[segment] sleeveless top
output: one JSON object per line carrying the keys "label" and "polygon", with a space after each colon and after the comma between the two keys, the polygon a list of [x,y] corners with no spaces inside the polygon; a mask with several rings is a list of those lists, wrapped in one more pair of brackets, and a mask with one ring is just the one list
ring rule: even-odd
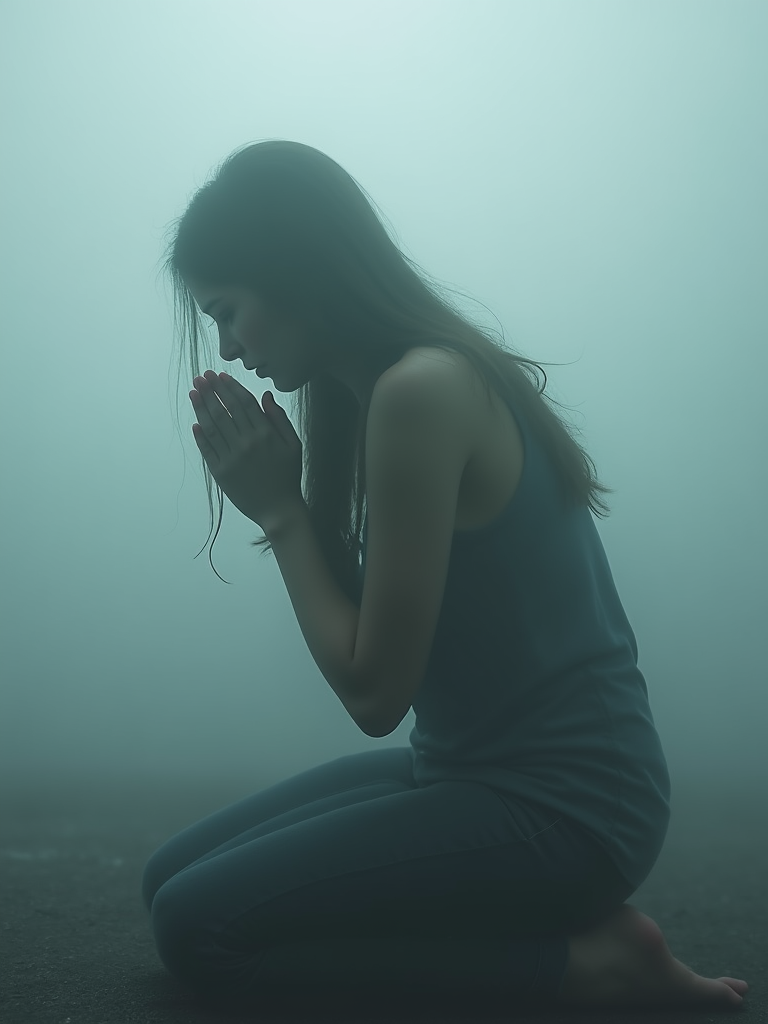
{"label": "sleeveless top", "polygon": [[[588,506],[567,505],[552,463],[522,414],[510,407],[524,440],[524,466],[516,493],[498,518],[483,529],[454,531],[446,587],[426,673],[412,705],[417,719],[410,735],[417,786],[458,779],[480,783],[493,788],[512,813],[527,805],[576,822],[590,832],[628,883],[637,888],[649,874],[664,843],[670,816],[670,778],[650,707],[646,683],[637,663],[637,642],[619,598],[605,551]],[[364,577],[368,522],[365,516],[360,584]]]}

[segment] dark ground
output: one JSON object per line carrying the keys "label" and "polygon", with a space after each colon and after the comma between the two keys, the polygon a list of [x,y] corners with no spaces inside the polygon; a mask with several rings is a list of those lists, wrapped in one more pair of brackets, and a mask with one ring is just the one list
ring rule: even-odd
{"label": "dark ground", "polygon": [[[0,869],[2,873],[0,1020],[3,1024],[239,1024],[251,1021],[341,1019],[341,1012],[319,1006],[300,1012],[285,1006],[260,1014],[230,1014],[204,1006],[166,972],[156,955],[147,913],[139,897],[143,864],[157,846],[188,824],[248,793],[241,782],[201,790],[195,786],[175,789],[169,784],[111,788],[51,781],[44,790],[22,791],[6,779],[0,798]],[[416,1020],[499,1023],[511,1020],[549,1024],[599,1019],[615,1024],[632,1021],[636,1024],[702,1024],[706,1021],[742,1020],[751,1024],[768,1024],[768,895],[768,809],[764,791],[758,795],[676,797],[667,844],[652,874],[629,902],[658,921],[674,955],[699,973],[711,977],[726,975],[745,979],[751,987],[742,1007],[734,1011],[697,1010],[620,1012],[564,1011],[522,1005],[502,1008],[437,1006],[416,1015],[405,1006],[379,1013],[378,1021]],[[373,1007],[355,1011],[354,1020],[377,1017]]]}

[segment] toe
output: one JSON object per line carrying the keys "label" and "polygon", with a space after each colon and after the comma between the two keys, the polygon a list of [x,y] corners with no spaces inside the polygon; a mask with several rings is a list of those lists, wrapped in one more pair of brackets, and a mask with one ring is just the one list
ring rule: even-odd
{"label": "toe", "polygon": [[724,983],[739,994],[743,994],[747,991],[749,986],[745,980],[735,979],[728,977],[720,977],[718,980]]}

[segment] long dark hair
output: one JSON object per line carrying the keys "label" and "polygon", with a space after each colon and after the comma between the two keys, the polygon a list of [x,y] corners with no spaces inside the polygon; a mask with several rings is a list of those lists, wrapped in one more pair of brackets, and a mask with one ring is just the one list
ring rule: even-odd
{"label": "long dark hair", "polygon": [[[569,501],[588,506],[599,516],[610,512],[600,495],[612,492],[597,480],[594,463],[572,434],[575,429],[546,404],[554,401],[543,393],[548,379],[540,364],[508,350],[460,311],[390,237],[365,190],[337,162],[310,146],[283,140],[268,140],[241,147],[226,159],[209,182],[196,191],[184,214],[175,222],[163,265],[174,286],[174,329],[183,342],[178,365],[181,380],[183,351],[187,349],[190,376],[200,375],[199,344],[208,335],[186,281],[255,288],[271,307],[301,316],[320,316],[336,335],[365,346],[374,337],[397,358],[416,345],[460,351],[480,373],[489,401],[491,386],[510,406],[519,408],[551,458]],[[304,457],[303,490],[314,527],[335,579],[350,597],[359,600],[359,564],[365,500],[365,426],[367,411],[343,384],[321,374],[294,393]],[[211,523],[207,544],[213,530],[212,476],[204,464]],[[223,493],[217,485],[219,513],[215,542],[223,516]],[[264,536],[253,543],[267,551],[272,547]]]}

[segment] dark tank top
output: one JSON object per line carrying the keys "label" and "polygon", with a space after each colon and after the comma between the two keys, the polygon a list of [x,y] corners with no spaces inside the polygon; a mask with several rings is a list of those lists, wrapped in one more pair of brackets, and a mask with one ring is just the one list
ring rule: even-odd
{"label": "dark tank top", "polygon": [[[650,707],[646,683],[637,663],[637,642],[619,597],[600,536],[588,506],[567,505],[549,457],[519,411],[511,407],[524,442],[524,469],[514,496],[495,522],[481,529],[454,532],[445,592],[425,677],[412,704],[417,719],[410,735],[416,781],[420,786],[446,780],[468,780],[491,786],[514,814],[515,807],[531,805],[579,823],[593,835],[626,880],[637,888],[649,874],[663,845],[669,820],[670,778]],[[365,572],[366,515],[361,580]]]}

